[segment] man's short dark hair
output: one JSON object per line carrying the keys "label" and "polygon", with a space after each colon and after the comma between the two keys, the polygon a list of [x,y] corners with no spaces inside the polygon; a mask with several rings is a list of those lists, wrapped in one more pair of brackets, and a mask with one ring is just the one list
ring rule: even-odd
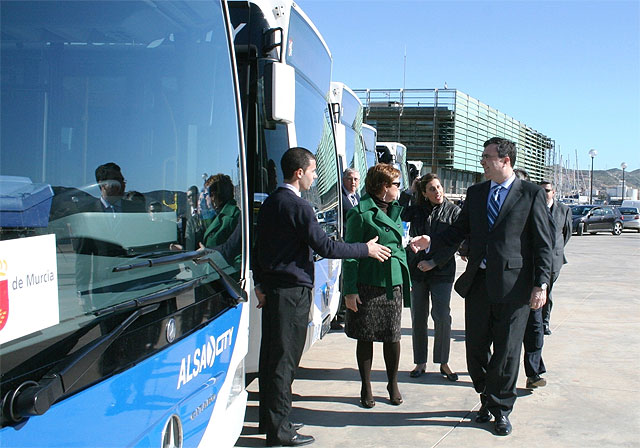
{"label": "man's short dark hair", "polygon": [[544,187],[545,185],[549,185],[553,190],[553,183],[551,181],[547,180],[543,180],[539,182],[538,185]]}
{"label": "man's short dark hair", "polygon": [[305,148],[301,147],[294,147],[287,150],[283,155],[281,159],[281,167],[284,179],[287,180],[292,178],[295,171],[301,169],[306,170],[315,158],[314,154]]}
{"label": "man's short dark hair", "polygon": [[509,155],[511,168],[515,165],[517,153],[515,143],[503,138],[497,137],[492,137],[484,143],[483,147],[485,148],[491,144],[497,144],[497,149],[498,157],[503,158]]}
{"label": "man's short dark hair", "polygon": [[96,168],[95,173],[96,182],[100,183],[101,182],[107,180],[124,180],[120,168],[116,163],[110,162],[105,164],[101,165]]}

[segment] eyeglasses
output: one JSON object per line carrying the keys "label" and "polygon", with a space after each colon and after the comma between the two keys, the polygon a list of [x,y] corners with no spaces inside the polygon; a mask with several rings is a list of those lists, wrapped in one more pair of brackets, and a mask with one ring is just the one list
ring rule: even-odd
{"label": "eyeglasses", "polygon": [[391,183],[391,184],[396,186],[399,187],[400,187],[401,183],[398,181],[394,182]]}
{"label": "eyeglasses", "polygon": [[554,190],[550,189],[544,189],[544,191],[548,193],[548,192],[552,192]]}
{"label": "eyeglasses", "polygon": [[487,159],[496,157],[499,158],[499,156],[497,155],[493,155],[484,153],[480,156],[480,160],[487,160]]}

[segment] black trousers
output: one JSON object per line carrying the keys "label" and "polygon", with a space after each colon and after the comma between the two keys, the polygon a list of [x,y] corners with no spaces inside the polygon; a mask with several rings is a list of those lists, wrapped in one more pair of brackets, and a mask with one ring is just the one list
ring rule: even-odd
{"label": "black trousers", "polygon": [[467,367],[476,391],[486,395],[489,411],[496,417],[510,415],[516,399],[516,388],[522,344],[530,308],[528,303],[511,303],[493,303],[488,300],[484,270],[479,270],[465,301],[465,340]]}
{"label": "black trousers", "polygon": [[540,375],[546,372],[545,365],[542,358],[542,352],[544,341],[544,336],[542,312],[542,308],[535,310],[530,310],[523,341],[525,350],[524,361],[525,372],[527,377],[532,377],[536,375]]}
{"label": "black trousers", "polygon": [[312,289],[305,287],[275,288],[264,287],[263,291],[266,295],[266,305],[262,309],[262,334],[259,367],[259,395],[260,401],[259,410],[260,428],[265,430],[268,442],[282,442],[288,440],[296,434],[289,420],[292,404],[292,383],[303,352],[312,297]]}
{"label": "black trousers", "polygon": [[550,282],[548,286],[547,296],[547,300],[545,304],[542,309],[542,317],[543,325],[548,326],[550,325],[550,316],[553,305],[552,298],[552,292],[553,286],[559,275],[559,272],[554,272],[551,276],[552,280]]}

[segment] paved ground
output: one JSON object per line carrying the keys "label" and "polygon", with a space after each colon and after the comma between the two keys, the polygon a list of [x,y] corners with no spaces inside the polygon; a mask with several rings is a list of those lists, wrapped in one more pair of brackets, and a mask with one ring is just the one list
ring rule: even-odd
{"label": "paved ground", "polygon": [[[514,433],[506,438],[493,435],[493,424],[476,424],[473,420],[479,401],[466,370],[464,358],[464,331],[463,300],[454,293],[452,300],[453,336],[450,365],[460,374],[459,382],[449,382],[436,373],[437,367],[430,363],[427,374],[418,379],[409,378],[412,362],[409,311],[404,311],[400,380],[405,403],[398,407],[389,405],[381,344],[375,344],[373,382],[376,406],[370,410],[359,406],[359,380],[355,358],[355,342],[340,332],[332,332],[305,354],[293,388],[294,396],[292,419],[307,424],[302,433],[314,435],[317,447],[491,447],[495,446],[592,447],[639,447],[640,441],[640,233],[625,233],[620,236],[600,234],[572,238],[567,249],[568,264],[564,268],[554,289],[556,299],[551,321],[553,334],[547,337],[543,354],[548,371],[548,386],[531,392],[524,388],[526,378],[522,367],[518,382],[518,399],[511,417]],[[257,380],[249,384],[250,398],[243,433],[236,446],[241,447],[264,446],[264,436],[257,435]]]}

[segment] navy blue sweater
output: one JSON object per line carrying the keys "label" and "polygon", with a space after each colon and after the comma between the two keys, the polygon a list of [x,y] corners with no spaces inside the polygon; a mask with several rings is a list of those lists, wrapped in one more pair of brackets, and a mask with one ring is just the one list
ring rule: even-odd
{"label": "navy blue sweater", "polygon": [[368,256],[368,246],[364,243],[348,244],[331,240],[319,225],[312,207],[307,201],[297,196],[292,190],[280,187],[265,200],[258,214],[256,256],[253,261],[253,270],[255,283],[273,287],[289,287],[304,286],[312,288],[314,280],[314,266],[312,256],[312,250],[323,257],[332,259],[345,258],[364,258]]}

